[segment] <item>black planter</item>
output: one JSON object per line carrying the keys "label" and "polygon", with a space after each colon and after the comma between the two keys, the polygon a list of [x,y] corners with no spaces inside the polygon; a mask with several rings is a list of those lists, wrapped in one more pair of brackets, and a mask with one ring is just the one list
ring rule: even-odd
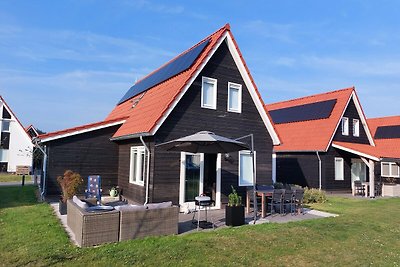
{"label": "black planter", "polygon": [[237,226],[244,225],[245,221],[244,210],[244,206],[227,206],[225,207],[226,221],[226,225],[231,226]]}
{"label": "black planter", "polygon": [[59,201],[59,211],[61,215],[63,215],[67,214],[67,203],[65,203],[60,200]]}

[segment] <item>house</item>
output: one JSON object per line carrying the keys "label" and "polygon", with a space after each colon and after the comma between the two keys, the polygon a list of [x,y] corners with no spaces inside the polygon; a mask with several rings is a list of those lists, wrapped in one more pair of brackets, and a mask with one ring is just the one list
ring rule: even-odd
{"label": "house", "polygon": [[252,165],[249,151],[243,151],[221,155],[205,154],[196,154],[163,151],[155,145],[204,130],[211,131],[219,135],[235,138],[254,133],[255,160],[257,183],[272,183],[274,172],[272,153],[273,146],[280,143],[266,110],[263,102],[228,24],[215,32],[148,75],[131,87],[104,121],[38,136],[42,145],[46,147],[47,157],[46,163],[48,184],[55,184],[56,176],[62,174],[64,169],[71,169],[85,176],[89,174],[100,174],[107,185],[119,185],[124,197],[139,202],[157,202],[169,200],[184,207],[193,205],[194,197],[202,193],[208,194],[215,200],[217,209],[227,202],[227,196],[231,191],[231,184],[243,192],[252,182]]}
{"label": "house", "polygon": [[0,172],[16,172],[18,166],[32,166],[32,151],[33,147],[30,136],[26,133],[25,129],[7,104],[2,96],[0,96],[0,168]]}
{"label": "house", "polygon": [[370,181],[370,186],[374,189],[375,173],[375,163],[380,161],[380,157],[376,150],[375,143],[361,105],[354,87],[266,105],[282,143],[274,147],[277,170],[277,181],[333,191],[338,190],[351,190],[354,180]]}
{"label": "house", "polygon": [[25,130],[31,138],[34,138],[38,136],[39,134],[35,127],[32,124],[30,125],[29,126],[25,128]]}

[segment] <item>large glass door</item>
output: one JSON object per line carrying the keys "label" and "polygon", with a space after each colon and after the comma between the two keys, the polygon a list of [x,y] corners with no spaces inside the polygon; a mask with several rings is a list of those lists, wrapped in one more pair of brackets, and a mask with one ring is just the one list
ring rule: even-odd
{"label": "large glass door", "polygon": [[185,177],[184,202],[192,202],[196,199],[194,198],[199,195],[200,191],[200,174],[201,170],[200,165],[201,161],[200,156],[199,154],[186,154],[185,159]]}
{"label": "large glass door", "polygon": [[352,160],[351,169],[351,185],[353,188],[354,182],[354,181],[358,181],[365,182],[366,180],[366,167],[365,163],[360,160]]}

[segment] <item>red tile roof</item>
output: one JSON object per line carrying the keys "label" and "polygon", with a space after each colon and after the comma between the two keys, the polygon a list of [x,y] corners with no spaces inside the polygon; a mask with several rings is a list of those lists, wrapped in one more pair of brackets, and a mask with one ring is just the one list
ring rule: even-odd
{"label": "red tile roof", "polygon": [[119,117],[121,118],[116,118],[99,122],[87,124],[79,126],[61,130],[39,135],[37,138],[38,138],[43,142],[47,142],[49,138],[53,139],[55,137],[63,137],[68,136],[84,131],[88,131],[92,130],[97,129],[104,126],[116,124],[121,121],[121,124],[125,121],[127,117]]}
{"label": "red tile roof", "polygon": [[[374,139],[376,145],[376,149],[378,150],[380,157],[389,158],[400,158],[400,138],[392,138],[390,139]],[[385,117],[368,119],[367,121],[371,131],[371,134],[374,136],[378,127],[383,126],[400,125],[400,116],[391,116],[389,117]]]}
{"label": "red tile roof", "polygon": [[334,99],[338,100],[337,101],[329,117],[325,119],[310,120],[306,121],[277,124],[274,125],[279,135],[281,141],[280,145],[274,147],[274,151],[278,152],[291,151],[326,151],[330,143],[332,137],[335,131],[350,98],[353,92],[355,92],[354,87],[305,97],[266,105],[267,110],[269,111],[301,105]]}
{"label": "red tile roof", "polygon": [[368,155],[375,158],[375,160],[380,158],[380,156],[379,152],[376,147],[372,146],[368,144],[351,143],[345,142],[334,141],[333,144],[356,152],[356,154],[360,154],[359,153],[363,154]]}
{"label": "red tile roof", "polygon": [[[133,135],[140,134],[153,134],[168,114],[178,99],[179,100],[185,90],[196,77],[203,67],[209,58],[215,51],[226,36],[231,38],[250,80],[261,103],[261,108],[264,108],[266,116],[269,116],[267,112],[263,101],[234,38],[230,30],[229,23],[215,32],[162,66],[160,68],[209,39],[208,45],[203,50],[191,66],[186,70],[159,84],[142,93],[141,93],[122,103],[116,106],[105,119],[106,121],[115,120],[125,116],[126,120],[113,136],[113,138],[128,138]],[[279,139],[276,135],[272,124],[267,126],[275,143],[279,143]],[[66,132],[77,130],[74,128],[65,130],[51,133],[52,136]],[[79,126],[78,128],[87,126]]]}
{"label": "red tile roof", "polygon": [[[143,93],[115,107],[113,111],[106,117],[106,120],[112,119],[116,117],[127,116],[129,117],[125,123],[120,127],[113,137],[119,137],[139,133],[150,133],[160,120],[185,86],[202,64],[223,35],[230,29],[229,24],[228,24],[223,27],[204,39],[194,46],[181,54],[181,55],[192,49],[207,39],[211,41],[200,54],[191,67],[185,71],[157,85]],[[134,101],[141,96],[142,97],[133,108],[132,106]]]}

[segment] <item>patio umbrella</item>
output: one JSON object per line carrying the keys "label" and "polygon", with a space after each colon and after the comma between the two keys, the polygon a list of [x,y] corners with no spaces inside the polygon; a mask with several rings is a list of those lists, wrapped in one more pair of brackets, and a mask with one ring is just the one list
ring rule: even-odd
{"label": "patio umbrella", "polygon": [[[207,153],[211,154],[226,153],[238,151],[243,150],[251,150],[252,156],[254,152],[253,138],[253,134],[249,134],[249,135],[238,138],[238,139],[242,139],[247,137],[251,137],[251,147],[244,143],[236,140],[217,135],[215,133],[207,131],[200,131],[200,132],[187,136],[176,139],[171,141],[156,145],[156,146],[164,150],[171,151],[179,151],[195,153]],[[254,209],[254,224],[256,220],[257,208],[255,190],[255,178],[254,167],[253,169],[253,187]],[[254,165],[254,156],[253,159],[253,167]]]}
{"label": "patio umbrella", "polygon": [[215,133],[207,131],[203,131],[187,136],[164,143],[155,146],[168,151],[182,151],[194,153],[210,153],[208,154],[226,153],[243,150],[247,150],[249,149],[248,145],[242,142],[221,136],[215,134]]}

